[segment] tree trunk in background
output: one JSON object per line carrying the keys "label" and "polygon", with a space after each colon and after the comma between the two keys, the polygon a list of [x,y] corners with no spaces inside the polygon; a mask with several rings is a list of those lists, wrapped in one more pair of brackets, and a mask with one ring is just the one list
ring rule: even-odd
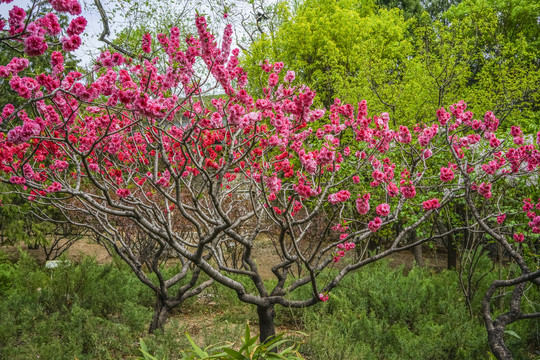
{"label": "tree trunk in background", "polygon": [[424,261],[423,256],[422,245],[418,245],[413,248],[413,252],[415,260],[416,265],[422,267],[424,266]]}
{"label": "tree trunk in background", "polygon": [[446,240],[447,242],[447,269],[456,269],[457,261],[457,252],[455,240],[453,235],[451,234],[452,235],[448,235]]}
{"label": "tree trunk in background", "polygon": [[154,310],[153,318],[149,329],[149,333],[152,334],[158,329],[163,330],[165,324],[172,309],[161,296],[157,296],[156,303]]}
{"label": "tree trunk in background", "polygon": [[[425,266],[423,257],[422,244],[421,244],[412,248],[412,250],[414,257],[416,265],[421,267]],[[416,241],[417,241],[417,236],[416,229],[413,229],[410,233],[410,242],[412,243]]]}

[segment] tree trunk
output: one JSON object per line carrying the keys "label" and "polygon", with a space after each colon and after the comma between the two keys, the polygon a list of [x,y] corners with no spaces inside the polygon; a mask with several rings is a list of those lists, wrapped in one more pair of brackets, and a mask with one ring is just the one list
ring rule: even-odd
{"label": "tree trunk", "polygon": [[504,342],[503,336],[504,332],[504,328],[497,328],[490,332],[488,330],[488,342],[490,346],[492,352],[498,360],[513,360],[512,354],[506,346]]}
{"label": "tree trunk", "polygon": [[413,248],[413,252],[415,261],[417,265],[418,266],[423,267],[424,265],[423,253],[422,249],[422,245],[418,245],[414,247]]}
{"label": "tree trunk", "polygon": [[455,237],[451,234],[447,236],[447,269],[456,269],[457,261],[457,253],[456,244],[454,238]]}
{"label": "tree trunk", "polygon": [[[274,307],[275,306],[271,305],[267,307],[257,306],[257,312],[259,321],[260,341],[262,343],[272,339],[275,334],[275,327],[274,322],[275,312]],[[276,351],[273,348],[272,351]]]}
{"label": "tree trunk", "polygon": [[152,335],[157,329],[164,330],[164,326],[172,309],[166,302],[166,300],[158,296],[156,300],[156,304],[154,308],[154,312],[152,321],[150,325],[149,332]]}
{"label": "tree trunk", "polygon": [[[412,248],[412,250],[414,257],[417,266],[423,267],[424,265],[423,253],[422,248],[422,244],[421,244]],[[410,233],[409,238],[410,236],[410,242],[413,243],[417,241],[417,234],[416,229],[413,229]]]}

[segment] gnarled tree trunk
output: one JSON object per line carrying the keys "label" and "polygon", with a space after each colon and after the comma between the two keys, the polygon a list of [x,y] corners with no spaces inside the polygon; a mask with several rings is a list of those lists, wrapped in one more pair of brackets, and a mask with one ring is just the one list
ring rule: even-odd
{"label": "gnarled tree trunk", "polygon": [[153,334],[157,329],[164,330],[164,326],[172,309],[175,306],[171,306],[166,299],[161,298],[163,297],[158,296],[156,300],[156,304],[155,304],[153,317],[149,329],[149,334]]}
{"label": "gnarled tree trunk", "polygon": [[271,339],[275,334],[275,330],[274,319],[275,315],[274,304],[267,307],[257,306],[257,311],[259,322],[260,342],[263,343]]}

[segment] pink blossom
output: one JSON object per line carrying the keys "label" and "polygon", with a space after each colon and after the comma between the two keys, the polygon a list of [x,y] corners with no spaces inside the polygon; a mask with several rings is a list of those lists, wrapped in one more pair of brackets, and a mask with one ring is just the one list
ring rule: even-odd
{"label": "pink blossom", "polygon": [[265,183],[271,193],[277,193],[280,191],[281,187],[281,179],[280,179],[275,176],[271,177],[267,177],[265,180]]}
{"label": "pink blossom", "polygon": [[447,112],[446,112],[444,108],[439,108],[436,113],[440,124],[444,126],[451,118],[451,114]]}
{"label": "pink blossom", "polygon": [[44,29],[45,29],[48,34],[53,36],[57,35],[61,32],[61,28],[57,17],[54,13],[48,13],[42,18],[38,20],[39,25]]}
{"label": "pink blossom", "polygon": [[525,211],[526,212],[534,208],[534,204],[531,203],[531,199],[524,199],[523,202],[524,204],[522,208],[524,212]]}
{"label": "pink blossom", "polygon": [[486,198],[486,199],[490,199],[492,197],[491,188],[492,184],[490,183],[487,184],[483,182],[483,183],[478,186],[478,190],[479,194]]}
{"label": "pink blossom", "polygon": [[354,175],[352,178],[353,182],[356,184],[358,184],[360,181],[360,177],[358,175]]}
{"label": "pink blossom", "polygon": [[350,192],[346,190],[340,190],[339,192],[332,194],[331,193],[328,197],[328,201],[333,204],[337,204],[338,203],[347,201],[350,197]]}
{"label": "pink blossom", "polygon": [[356,200],[356,208],[358,212],[359,213],[363,215],[367,214],[369,212],[370,208],[369,202],[371,194],[370,193],[366,193],[361,198],[359,194],[359,196]]}
{"label": "pink blossom", "polygon": [[46,192],[48,193],[52,193],[61,191],[62,187],[62,185],[58,182],[53,182],[48,188],[47,186]]}
{"label": "pink blossom", "polygon": [[288,70],[290,71],[287,71],[287,73],[284,78],[285,81],[290,83],[290,82],[294,81],[295,77],[295,73],[296,72]]}
{"label": "pink blossom", "polygon": [[496,137],[492,137],[490,141],[490,146],[494,148],[498,147],[500,144],[500,139],[499,141]]}
{"label": "pink blossom", "polygon": [[403,197],[408,198],[414,198],[416,195],[416,191],[415,187],[411,182],[410,184],[401,186],[400,190],[403,195]]}
{"label": "pink blossom", "polygon": [[390,212],[390,205],[386,203],[382,203],[376,207],[376,210],[377,214],[384,217],[384,216],[388,216]]}
{"label": "pink blossom", "polygon": [[26,179],[24,177],[12,176],[10,179],[10,181],[12,184],[23,185],[26,183]]}
{"label": "pink blossom", "polygon": [[124,198],[128,197],[131,193],[129,189],[118,189],[116,192],[116,193],[120,198]]}
{"label": "pink blossom", "polygon": [[423,209],[426,211],[436,209],[440,207],[439,199],[435,198],[423,202]]}
{"label": "pink blossom", "polygon": [[398,136],[398,141],[405,144],[410,143],[412,139],[412,135],[410,133],[409,129],[405,126],[401,125],[399,128],[400,130]]}
{"label": "pink blossom", "polygon": [[81,44],[81,38],[77,35],[73,35],[68,37],[64,37],[61,39],[62,47],[64,51],[69,52],[73,51],[79,48]]}
{"label": "pink blossom", "polygon": [[503,224],[504,221],[506,217],[506,214],[499,214],[501,215],[497,216],[497,223],[499,224]]}
{"label": "pink blossom", "polygon": [[523,133],[522,132],[521,128],[518,126],[511,126],[511,136],[516,137],[522,136]]}
{"label": "pink blossom", "polygon": [[55,74],[59,74],[63,72],[64,70],[64,59],[62,53],[58,51],[54,51],[51,55],[51,64],[53,67],[53,73]]}
{"label": "pink blossom", "polygon": [[43,36],[32,35],[24,39],[24,52],[30,56],[37,56],[41,55],[49,48]]}
{"label": "pink blossom", "polygon": [[390,197],[394,197],[398,195],[399,194],[399,190],[397,186],[392,182],[390,182],[387,187],[387,192]]}
{"label": "pink blossom", "polygon": [[329,295],[327,294],[320,293],[319,296],[320,301],[325,302],[329,300]]}
{"label": "pink blossom", "polygon": [[513,238],[516,242],[521,243],[524,241],[524,234],[522,233],[514,233],[513,236]]}
{"label": "pink blossom", "polygon": [[3,119],[7,119],[14,111],[15,109],[13,105],[12,104],[9,104],[5,105],[2,111],[0,119],[0,124],[1,124]]}
{"label": "pink blossom", "polygon": [[148,33],[147,33],[143,35],[142,44],[142,48],[143,52],[148,53],[152,52],[151,51],[151,41],[152,39],[150,34]]}
{"label": "pink blossom", "polygon": [[454,179],[454,174],[451,168],[449,167],[450,168],[441,167],[440,172],[440,177],[441,181],[446,182],[450,181]]}
{"label": "pink blossom", "polygon": [[84,17],[80,16],[78,17],[73,19],[69,25],[66,31],[69,36],[76,35],[80,35],[84,30],[87,24],[87,20]]}
{"label": "pink blossom", "polygon": [[378,182],[379,182],[383,181],[386,177],[385,173],[384,173],[379,170],[375,170],[372,174],[373,179]]}
{"label": "pink blossom", "polygon": [[276,86],[279,80],[279,76],[275,73],[271,73],[269,77],[269,86],[272,87]]}
{"label": "pink blossom", "polygon": [[369,222],[368,227],[370,231],[375,232],[380,228],[382,224],[382,220],[378,217],[376,217],[371,221]]}
{"label": "pink blossom", "polygon": [[327,148],[328,147],[323,147],[317,157],[317,163],[320,165],[324,165],[322,166],[332,163],[335,159],[335,153]]}

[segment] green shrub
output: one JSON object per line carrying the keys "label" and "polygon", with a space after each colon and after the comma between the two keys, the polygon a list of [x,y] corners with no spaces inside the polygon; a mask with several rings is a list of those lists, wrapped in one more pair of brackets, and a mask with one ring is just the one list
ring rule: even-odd
{"label": "green shrub", "polygon": [[[190,349],[182,350],[180,354],[182,360],[205,360],[209,359],[224,360],[248,360],[267,359],[300,360],[304,359],[298,351],[298,343],[294,340],[288,339],[284,339],[285,333],[278,334],[270,340],[262,344],[258,343],[258,335],[251,336],[251,332],[248,324],[246,324],[244,336],[241,339],[241,344],[239,348],[235,348],[234,343],[228,343],[223,345],[219,344],[210,345],[204,349],[197,345],[186,331],[186,337],[190,345]],[[143,339],[140,339],[140,350],[143,355],[143,360],[155,360],[162,359],[151,354]],[[286,344],[292,344],[293,345],[284,348]]]}
{"label": "green shrub", "polygon": [[487,335],[480,319],[469,317],[463,298],[457,287],[457,273],[449,271],[435,274],[425,269],[417,267],[404,276],[402,268],[390,269],[386,263],[378,263],[370,266],[346,279],[339,288],[332,292],[329,301],[313,311],[306,311],[304,316],[305,330],[310,335],[310,339],[302,349],[312,359],[346,358],[351,360],[360,359],[479,359],[487,358]]}

